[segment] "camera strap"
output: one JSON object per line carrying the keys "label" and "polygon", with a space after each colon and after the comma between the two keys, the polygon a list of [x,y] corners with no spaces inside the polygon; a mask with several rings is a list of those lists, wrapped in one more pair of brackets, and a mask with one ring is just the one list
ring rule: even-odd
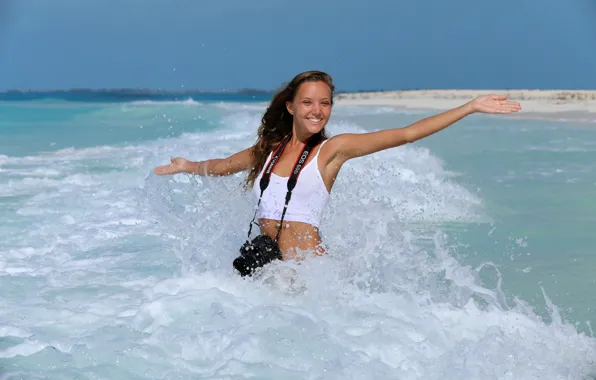
{"label": "camera strap", "polygon": [[[292,191],[295,187],[297,183],[298,177],[306,161],[321,138],[320,133],[312,136],[305,143],[302,153],[298,157],[291,173],[288,179],[287,186],[288,190],[286,196],[279,227],[274,241],[277,242],[279,238],[283,224],[283,220],[286,213],[289,202],[291,198]],[[277,163],[291,137],[291,134],[283,140],[275,151],[268,163],[259,184],[261,190],[255,213],[249,227],[248,238],[250,238],[253,224],[256,218],[263,194],[269,184],[271,175],[275,166]]]}

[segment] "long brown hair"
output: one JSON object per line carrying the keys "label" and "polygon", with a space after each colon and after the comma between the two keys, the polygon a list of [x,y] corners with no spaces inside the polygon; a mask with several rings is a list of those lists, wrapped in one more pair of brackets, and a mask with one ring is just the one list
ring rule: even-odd
{"label": "long brown hair", "polygon": [[[333,97],[334,87],[332,77],[325,73],[320,71],[307,71],[297,75],[287,84],[278,90],[263,116],[259,127],[257,140],[251,151],[252,155],[253,167],[248,173],[245,184],[247,188],[253,187],[255,181],[266,162],[267,157],[272,150],[287,136],[292,132],[293,124],[293,117],[288,111],[286,107],[286,102],[292,102],[301,84],[307,82],[323,82],[327,84],[331,91],[331,102],[333,105]],[[323,138],[327,138],[325,128],[320,133]]]}

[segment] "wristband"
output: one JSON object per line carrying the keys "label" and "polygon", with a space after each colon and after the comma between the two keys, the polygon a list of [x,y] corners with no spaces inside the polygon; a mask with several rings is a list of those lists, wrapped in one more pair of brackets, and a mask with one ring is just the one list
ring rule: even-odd
{"label": "wristband", "polygon": [[200,164],[203,164],[204,168],[202,176],[208,176],[207,167],[207,161],[200,161],[199,165]]}

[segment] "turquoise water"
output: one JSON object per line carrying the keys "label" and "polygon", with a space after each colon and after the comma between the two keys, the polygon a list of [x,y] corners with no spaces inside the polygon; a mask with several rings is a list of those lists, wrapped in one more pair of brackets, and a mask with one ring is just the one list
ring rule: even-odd
{"label": "turquoise water", "polygon": [[[150,169],[179,155],[195,160],[226,156],[252,144],[264,104],[254,97],[228,99],[140,100],[39,99],[0,101],[0,379],[36,379],[343,378],[443,379],[448,378],[585,379],[596,374],[596,340],[593,336],[595,251],[596,129],[594,125],[497,117],[474,116],[424,141],[349,162],[342,170],[320,228],[331,255],[301,264],[280,263],[252,280],[240,279],[230,268],[245,235],[254,204],[253,195],[242,192],[242,175],[207,180],[188,176],[154,177]],[[336,107],[329,129],[332,134],[406,125],[430,113],[382,108]]]}
{"label": "turquoise water", "polygon": [[[498,269],[506,279],[504,287],[509,295],[518,295],[529,301],[542,313],[544,304],[541,286],[562,310],[563,314],[579,326],[595,322],[596,294],[592,290],[596,285],[596,278],[591,274],[596,265],[596,238],[593,232],[596,220],[596,124],[572,123],[477,116],[466,120],[442,134],[438,134],[420,142],[418,146],[425,146],[444,161],[446,169],[456,173],[456,181],[482,199],[484,211],[491,221],[477,225],[445,223],[440,227],[457,237],[454,253],[465,262],[477,264],[487,260],[498,265]],[[387,128],[394,124],[393,116],[384,116],[381,120],[377,119],[381,128]],[[415,121],[420,115],[410,116],[406,123]],[[357,122],[365,124],[365,118],[359,118]]]}

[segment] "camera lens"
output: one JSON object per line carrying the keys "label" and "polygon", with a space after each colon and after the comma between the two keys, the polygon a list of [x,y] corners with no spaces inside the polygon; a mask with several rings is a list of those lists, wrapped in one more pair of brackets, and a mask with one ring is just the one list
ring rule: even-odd
{"label": "camera lens", "polygon": [[251,275],[254,270],[267,264],[277,259],[282,260],[282,255],[278,246],[268,236],[260,235],[251,242],[246,242],[240,250],[241,255],[233,261],[234,268],[238,270],[242,276]]}
{"label": "camera lens", "polygon": [[250,260],[247,256],[238,256],[233,262],[233,264],[234,268],[240,272],[241,276],[247,276],[251,274],[256,267],[255,264],[254,260]]}

